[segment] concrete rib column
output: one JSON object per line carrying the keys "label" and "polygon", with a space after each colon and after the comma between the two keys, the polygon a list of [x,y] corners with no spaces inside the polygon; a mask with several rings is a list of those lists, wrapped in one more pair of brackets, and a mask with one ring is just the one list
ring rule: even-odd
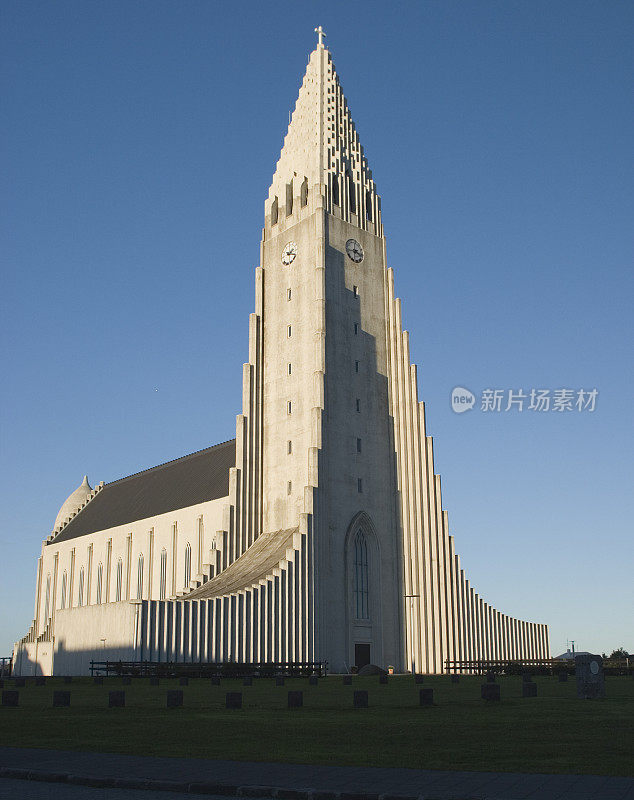
{"label": "concrete rib column", "polygon": [[424,402],[418,403],[420,427],[420,434],[417,444],[417,449],[420,468],[419,484],[421,491],[421,520],[422,556],[425,620],[425,672],[432,672],[434,660],[434,623],[433,619],[434,607],[432,596],[432,584],[431,580],[432,560],[429,500],[426,424]]}

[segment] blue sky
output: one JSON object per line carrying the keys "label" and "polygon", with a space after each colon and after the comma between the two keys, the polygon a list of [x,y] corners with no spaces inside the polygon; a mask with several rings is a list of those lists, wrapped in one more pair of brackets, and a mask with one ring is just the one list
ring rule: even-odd
{"label": "blue sky", "polygon": [[[634,107],[632,101],[634,7],[631,2],[374,2],[227,3],[162,0],[23,2],[4,2],[2,40],[3,104],[1,260],[2,392],[1,468],[0,655],[6,655],[32,619],[36,558],[61,504],[87,472],[91,483],[109,481],[234,436],[263,215],[263,204],[315,35],[312,28],[322,24],[382,199],[388,252],[412,345],[452,530],[468,576],[487,601],[508,614],[550,624],[552,653],[563,652],[570,637],[579,649],[607,651],[621,645],[633,652],[632,317]],[[539,414],[535,412],[452,413],[449,394],[459,384],[479,396],[483,389],[599,389],[596,411]]]}

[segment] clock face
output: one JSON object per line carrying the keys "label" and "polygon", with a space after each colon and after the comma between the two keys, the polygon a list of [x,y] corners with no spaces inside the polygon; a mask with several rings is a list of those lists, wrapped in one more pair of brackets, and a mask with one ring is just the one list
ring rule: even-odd
{"label": "clock face", "polygon": [[364,255],[363,249],[360,243],[354,239],[349,239],[346,243],[346,250],[347,254],[352,261],[356,263],[360,263],[363,259]]}
{"label": "clock face", "polygon": [[290,240],[285,246],[281,254],[281,259],[282,263],[286,266],[290,265],[294,260],[297,254],[298,249],[296,243]]}

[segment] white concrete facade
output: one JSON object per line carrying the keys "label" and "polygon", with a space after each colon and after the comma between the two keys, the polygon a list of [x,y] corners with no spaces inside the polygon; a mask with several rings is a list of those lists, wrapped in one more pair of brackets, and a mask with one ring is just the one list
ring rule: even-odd
{"label": "white concrete facade", "polygon": [[[443,672],[447,660],[549,657],[547,627],[508,618],[484,602],[466,579],[442,503],[440,477],[434,473],[433,441],[426,431],[424,404],[418,398],[417,375],[386,255],[380,200],[328,50],[321,44],[312,52],[265,206],[260,263],[255,272],[255,311],[249,319],[249,359],[243,370],[243,409],[236,422],[235,466],[230,469],[227,496],[62,541],[67,516],[44,543],[38,566],[35,618],[30,631],[13,651],[18,672],[86,673],[91,657],[161,660],[328,661],[331,670],[345,671],[361,658],[384,666],[429,673]],[[80,499],[79,516],[98,493],[84,483],[61,509],[66,516],[73,496]]]}

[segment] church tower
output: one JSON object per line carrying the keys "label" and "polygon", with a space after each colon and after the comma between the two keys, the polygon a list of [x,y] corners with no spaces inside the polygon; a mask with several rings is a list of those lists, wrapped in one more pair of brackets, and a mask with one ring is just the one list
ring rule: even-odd
{"label": "church tower", "polygon": [[442,505],[440,477],[434,473],[433,440],[426,433],[424,404],[418,399],[417,376],[385,252],[380,198],[320,27],[265,203],[259,265],[255,271],[255,309],[249,320],[249,358],[243,369],[242,413],[236,419],[236,438],[91,490],[86,481],[63,505],[38,563],[35,616],[29,632],[14,648],[14,662],[22,670],[82,674],[100,651],[104,629],[111,631],[109,657],[116,660],[172,662],[328,662],[329,671],[341,672],[370,663],[423,673],[444,673],[448,661],[539,659],[549,657],[547,626],[509,618],[485,602],[465,578]]}

